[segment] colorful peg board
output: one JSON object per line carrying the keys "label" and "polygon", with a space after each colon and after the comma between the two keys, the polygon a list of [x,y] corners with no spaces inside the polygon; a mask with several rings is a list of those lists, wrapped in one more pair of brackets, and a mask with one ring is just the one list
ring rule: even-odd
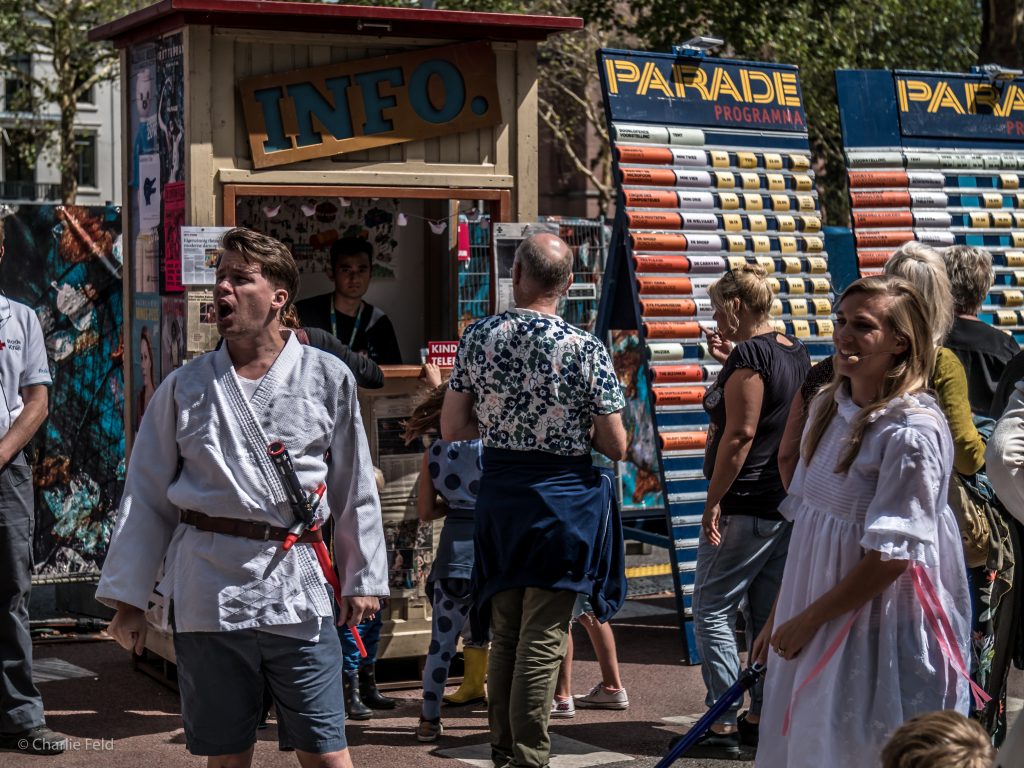
{"label": "colorful peg board", "polygon": [[603,49],[598,56],[618,188],[617,214],[598,323],[598,331],[635,331],[644,354],[639,369],[628,371],[622,383],[628,394],[636,379],[645,381],[649,402],[631,411],[646,414],[651,424],[633,424],[634,439],[649,433],[664,500],[676,592],[688,660],[698,662],[691,623],[691,599],[698,539],[707,486],[703,471],[707,418],[701,401],[722,367],[709,355],[701,330],[715,328],[707,288],[729,269],[751,262],[766,268],[776,297],[771,312],[778,329],[802,339],[814,359],[831,354],[833,295],[797,71],[790,66]]}
{"label": "colorful peg board", "polygon": [[984,75],[873,70],[835,72],[849,181],[852,220],[859,273],[863,275],[878,273],[896,246],[913,239],[939,247],[960,243],[984,248],[993,254],[996,281],[979,313],[979,318],[1014,335],[1018,343],[1024,343],[1024,86],[1024,81],[991,81]]}

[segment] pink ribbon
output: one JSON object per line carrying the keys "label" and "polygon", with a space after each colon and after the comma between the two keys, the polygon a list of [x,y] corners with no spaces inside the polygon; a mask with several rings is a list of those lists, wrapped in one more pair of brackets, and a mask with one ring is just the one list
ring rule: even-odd
{"label": "pink ribbon", "polygon": [[836,653],[850,632],[852,627],[863,610],[864,606],[860,607],[841,628],[836,638],[829,646],[811,671],[804,679],[794,692],[789,705],[785,713],[782,734],[784,736],[788,735],[790,725],[792,710],[801,691],[806,686],[823,670]]}
{"label": "pink ribbon", "polygon": [[[916,593],[926,619],[937,639],[941,651],[954,670],[968,681],[976,708],[981,709],[992,699],[970,676],[958,650],[954,632],[942,605],[936,590],[925,569],[917,563],[910,565],[910,572]],[[784,717],[782,735],[787,737],[790,726],[792,710],[802,689],[820,674],[842,645],[865,606],[861,606],[841,628],[836,638],[829,646],[810,672],[795,690]]]}
{"label": "pink ribbon", "polygon": [[925,569],[915,562],[910,569],[916,593],[926,618],[936,636],[941,651],[955,671],[967,680],[977,709],[981,709],[991,700],[990,696],[972,679],[958,650],[954,631],[942,606],[936,589]]}

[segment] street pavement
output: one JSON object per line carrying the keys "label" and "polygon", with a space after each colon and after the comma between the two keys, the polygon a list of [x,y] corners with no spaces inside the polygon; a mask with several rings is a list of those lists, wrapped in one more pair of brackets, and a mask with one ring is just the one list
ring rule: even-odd
{"label": "street pavement", "polygon": [[[47,724],[68,736],[71,749],[60,756],[30,758],[0,750],[0,768],[50,765],[63,767],[118,768],[203,766],[206,762],[185,752],[178,696],[169,686],[132,667],[128,655],[110,640],[36,645],[37,676],[47,709]],[[672,596],[662,595],[630,600],[613,622],[623,679],[631,705],[624,711],[578,709],[574,719],[552,720],[553,756],[551,768],[651,768],[667,750],[668,741],[702,712],[704,691],[699,668],[681,664],[682,649]],[[410,680],[407,686],[387,693],[400,699],[398,708],[367,721],[349,723],[347,731],[356,768],[392,768],[399,766],[462,768],[473,765],[488,766],[486,710],[481,706],[443,708],[444,735],[435,744],[418,744],[413,733],[418,720],[418,685]],[[585,694],[601,676],[584,629],[575,628],[574,692]],[[294,755],[277,751],[275,721],[260,734],[253,765],[270,768],[299,765]],[[1024,674],[1016,670],[1011,673],[1011,708],[1019,711],[1024,693]],[[379,677],[409,676],[410,664],[379,664]],[[719,768],[733,763],[682,759],[675,764],[682,768]]]}

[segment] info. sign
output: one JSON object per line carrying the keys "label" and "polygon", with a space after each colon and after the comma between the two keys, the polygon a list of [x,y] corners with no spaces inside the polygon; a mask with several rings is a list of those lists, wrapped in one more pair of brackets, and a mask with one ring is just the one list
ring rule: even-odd
{"label": "info. sign", "polygon": [[258,169],[386,145],[481,129],[501,122],[494,53],[488,43],[473,43],[406,52],[358,61],[341,62],[314,68],[248,78],[239,84],[254,166]]}

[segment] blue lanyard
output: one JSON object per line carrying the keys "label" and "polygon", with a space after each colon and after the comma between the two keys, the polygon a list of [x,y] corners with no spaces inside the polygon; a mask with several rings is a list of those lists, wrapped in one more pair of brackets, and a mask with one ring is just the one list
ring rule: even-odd
{"label": "blue lanyard", "polygon": [[[348,345],[352,349],[355,339],[360,327],[364,304],[360,301]],[[332,296],[330,316],[332,334],[337,338],[337,326],[336,311]]]}

